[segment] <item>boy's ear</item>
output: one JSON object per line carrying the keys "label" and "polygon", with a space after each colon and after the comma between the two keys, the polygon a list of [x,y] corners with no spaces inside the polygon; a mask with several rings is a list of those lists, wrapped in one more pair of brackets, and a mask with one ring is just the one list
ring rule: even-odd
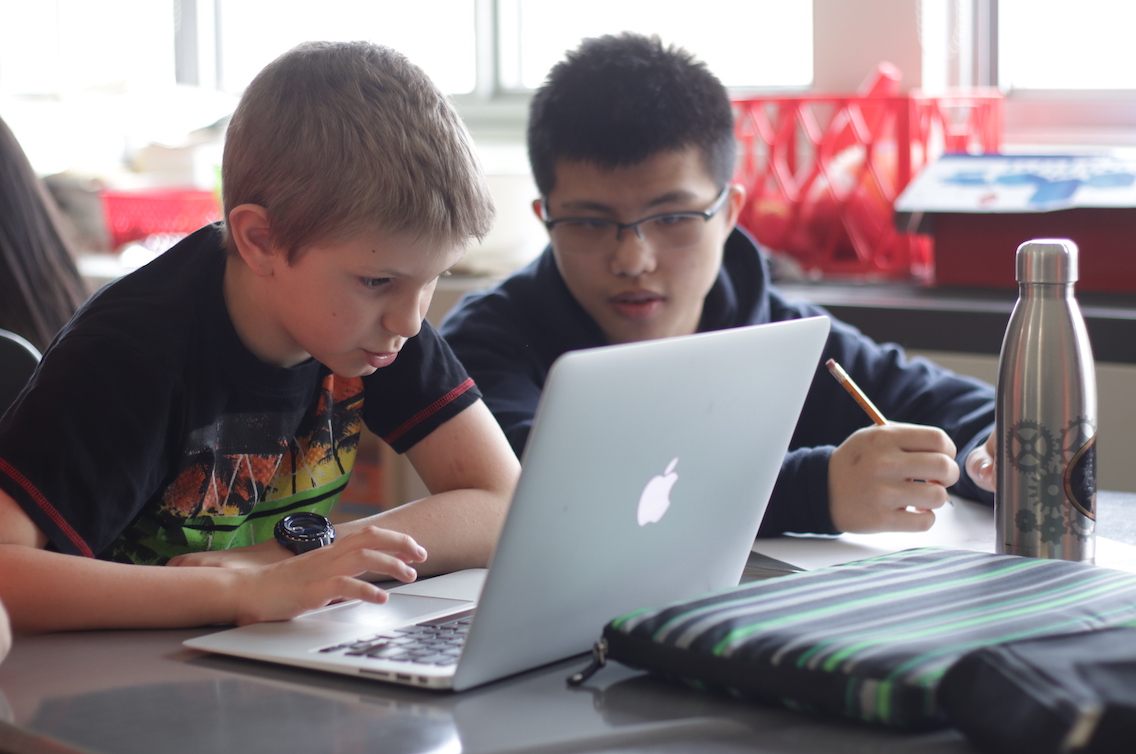
{"label": "boy's ear", "polygon": [[242,204],[230,211],[228,218],[230,232],[239,254],[250,269],[257,275],[266,276],[271,274],[278,256],[271,242],[267,212],[263,206],[252,204]]}
{"label": "boy's ear", "polygon": [[539,198],[534,199],[531,206],[534,214],[541,223],[544,224],[543,207],[544,199],[537,197]]}
{"label": "boy's ear", "polygon": [[735,227],[739,218],[740,214],[746,203],[746,190],[743,184],[733,184],[731,187],[731,193],[727,201],[727,220],[731,229]]}

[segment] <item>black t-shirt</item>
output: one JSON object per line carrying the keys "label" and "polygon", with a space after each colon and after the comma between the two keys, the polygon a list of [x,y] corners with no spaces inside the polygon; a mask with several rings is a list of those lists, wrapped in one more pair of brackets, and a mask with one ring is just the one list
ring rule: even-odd
{"label": "black t-shirt", "polygon": [[94,295],[50,346],[24,394],[0,422],[0,483],[48,537],[53,550],[127,562],[162,563],[177,554],[251,544],[271,538],[273,524],[285,513],[300,509],[329,513],[349,479],[363,423],[401,453],[478,399],[480,393],[443,340],[425,321],[420,334],[408,340],[394,363],[364,378],[341,379],[313,359],[288,369],[262,363],[240,342],[223,301],[222,283],[226,257],[217,226],[206,226],[152,262]]}

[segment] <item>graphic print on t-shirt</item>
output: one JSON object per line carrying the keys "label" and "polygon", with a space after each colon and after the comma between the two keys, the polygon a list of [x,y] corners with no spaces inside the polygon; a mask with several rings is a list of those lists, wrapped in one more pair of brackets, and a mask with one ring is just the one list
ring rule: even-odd
{"label": "graphic print on t-shirt", "polygon": [[189,432],[180,474],[164,491],[158,511],[139,517],[102,556],[115,560],[146,564],[161,563],[181,553],[246,546],[272,538],[273,525],[283,514],[297,510],[309,510],[328,515],[346,485],[355,460],[362,423],[363,385],[360,378],[344,379],[328,373],[307,412],[298,418],[290,414],[228,414],[210,426]]}

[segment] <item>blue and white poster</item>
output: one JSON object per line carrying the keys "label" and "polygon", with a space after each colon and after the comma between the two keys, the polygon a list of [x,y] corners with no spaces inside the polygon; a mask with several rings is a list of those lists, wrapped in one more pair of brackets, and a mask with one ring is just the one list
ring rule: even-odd
{"label": "blue and white poster", "polygon": [[896,202],[896,212],[976,212],[1005,213],[1040,212],[1077,207],[1109,208],[1136,207],[1136,156],[1128,157],[1108,155],[1043,155],[1021,156],[993,155],[946,155],[925,168],[908,186]]}

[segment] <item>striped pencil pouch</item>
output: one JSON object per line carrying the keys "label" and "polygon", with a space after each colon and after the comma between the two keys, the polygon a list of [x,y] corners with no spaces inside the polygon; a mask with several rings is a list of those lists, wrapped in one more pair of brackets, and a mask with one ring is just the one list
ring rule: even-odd
{"label": "striped pencil pouch", "polygon": [[931,728],[948,723],[935,699],[939,680],[957,659],[978,648],[1024,638],[1060,635],[1113,626],[1136,626],[1136,575],[1079,563],[939,548],[922,548],[827,568],[756,582],[657,608],[637,611],[608,622],[595,648],[592,666],[568,680],[580,684],[608,659],[735,696],[783,704],[789,707],[902,728]]}

